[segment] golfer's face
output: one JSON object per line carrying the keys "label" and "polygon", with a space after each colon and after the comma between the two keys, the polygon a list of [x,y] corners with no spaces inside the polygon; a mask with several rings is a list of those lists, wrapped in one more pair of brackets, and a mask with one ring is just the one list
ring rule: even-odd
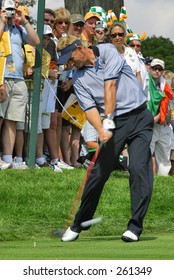
{"label": "golfer's face", "polygon": [[85,57],[83,53],[78,47],[77,49],[73,51],[71,57],[68,62],[72,64],[77,68],[80,68],[84,66],[85,64]]}

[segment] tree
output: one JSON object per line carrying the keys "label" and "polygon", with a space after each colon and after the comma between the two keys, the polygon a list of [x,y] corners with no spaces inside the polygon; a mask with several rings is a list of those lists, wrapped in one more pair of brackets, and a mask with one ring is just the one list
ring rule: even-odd
{"label": "tree", "polygon": [[161,59],[165,61],[165,68],[174,72],[174,45],[172,41],[168,38],[165,38],[161,36],[159,37],[153,36],[151,37],[147,37],[147,39],[142,42],[142,52],[144,57],[148,56],[152,56],[152,57]]}
{"label": "tree", "polygon": [[89,11],[90,7],[95,6],[99,6],[106,10],[106,12],[111,9],[111,11],[112,9],[118,18],[120,11],[120,10],[123,5],[124,7],[124,0],[114,0],[116,1],[110,0],[87,0],[75,0],[71,1],[67,0],[64,0],[66,9],[68,9],[72,14],[75,13],[79,13],[83,15],[84,15]]}
{"label": "tree", "polygon": [[22,0],[21,3],[23,5],[29,6],[33,7],[36,3],[38,1],[34,0]]}

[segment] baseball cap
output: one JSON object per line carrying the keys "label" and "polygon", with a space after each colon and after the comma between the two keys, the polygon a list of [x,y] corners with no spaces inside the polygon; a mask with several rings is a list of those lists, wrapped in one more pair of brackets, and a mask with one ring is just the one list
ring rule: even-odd
{"label": "baseball cap", "polygon": [[150,65],[151,67],[159,65],[164,69],[165,68],[165,64],[163,60],[157,59],[153,59]]}
{"label": "baseball cap", "polygon": [[27,6],[18,6],[18,8],[17,9],[23,12],[24,16],[25,16],[29,18],[29,11]]}
{"label": "baseball cap", "polygon": [[15,9],[15,2],[12,0],[8,0],[4,1],[3,9]]}
{"label": "baseball cap", "polygon": [[70,22],[72,23],[83,22],[84,24],[84,19],[82,15],[78,14],[72,14],[70,18]]}
{"label": "baseball cap", "polygon": [[85,23],[88,19],[89,19],[93,17],[96,17],[99,21],[100,19],[100,15],[98,13],[94,12],[87,12],[84,18]]}
{"label": "baseball cap", "polygon": [[53,37],[53,33],[52,29],[49,25],[45,24],[44,25],[44,30],[43,34],[46,35],[48,34],[52,36],[50,37]]}
{"label": "baseball cap", "polygon": [[145,64],[150,64],[152,62],[153,58],[152,56],[147,56],[147,58],[146,56],[144,60]]}
{"label": "baseball cap", "polygon": [[72,53],[76,48],[78,45],[82,45],[81,41],[79,40],[78,40],[74,42],[70,45],[69,45],[58,52],[58,56],[59,56],[57,63],[58,64],[62,65],[66,63],[67,63],[67,62],[70,58]]}

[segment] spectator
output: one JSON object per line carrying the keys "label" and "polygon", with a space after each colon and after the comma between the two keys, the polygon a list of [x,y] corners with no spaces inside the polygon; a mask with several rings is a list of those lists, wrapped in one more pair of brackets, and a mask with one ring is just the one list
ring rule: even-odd
{"label": "spectator", "polygon": [[[14,22],[15,14],[15,3],[12,1],[6,1],[5,5],[2,9],[1,14],[1,25],[0,38],[3,32],[7,27],[10,31],[10,34],[12,51],[12,55],[7,58],[5,73],[5,80],[7,92],[9,97],[6,102],[1,104],[4,114],[3,113],[4,120],[3,127],[2,140],[3,156],[3,160],[8,163],[12,163],[12,158],[15,141],[16,131],[16,122],[20,121],[25,123],[25,114],[27,101],[28,97],[28,93],[26,85],[23,76],[23,65],[22,44],[26,43],[30,44],[34,46],[38,45],[40,42],[39,38],[36,32],[25,17],[22,11],[17,9],[16,12],[18,15],[18,19],[21,25],[21,33]],[[6,14],[9,8],[11,13]]]}
{"label": "spectator", "polygon": [[[77,161],[77,160],[79,156],[79,151],[80,133],[81,129],[77,126],[64,119],[62,121],[61,146],[61,149],[62,155],[64,162],[71,166],[76,167],[74,168],[80,167],[80,165]],[[84,25],[84,20],[82,15],[78,14],[72,14],[70,18],[70,23],[68,31],[68,34],[75,36],[78,38],[82,37],[81,36]],[[61,90],[66,94],[66,98],[64,100],[64,105],[72,93],[73,94],[74,94],[74,90],[72,84],[72,75],[71,71],[68,71],[66,81],[63,82],[61,86]]]}
{"label": "spectator", "polygon": [[82,31],[84,27],[84,20],[82,15],[80,14],[72,14],[70,18],[70,24],[68,30],[68,34],[71,35],[76,36],[78,38],[82,37],[81,36]]}
{"label": "spectator", "polygon": [[145,64],[145,60],[141,52],[141,46],[142,42],[145,38],[146,37],[146,33],[144,32],[141,36],[135,33],[131,34],[133,36],[129,36],[129,32],[127,38],[127,41],[126,41],[129,46],[135,49],[136,52],[139,60],[140,68],[140,72],[142,80],[143,90],[147,92],[148,74]]}
{"label": "spectator", "polygon": [[[54,95],[52,99],[52,104],[50,104],[49,109],[51,113],[50,124],[50,128],[44,131],[45,142],[44,153],[48,156],[47,159],[52,161],[50,163],[53,165],[57,165],[60,158],[58,154],[57,132],[57,115],[58,113],[56,108],[55,107],[55,103],[56,101],[55,96],[57,92],[58,76],[58,68],[56,64],[57,62],[57,47],[53,37],[51,37],[51,39],[48,44],[45,48],[45,49],[51,56],[51,63],[49,71],[49,79],[44,82],[45,85],[44,92],[48,97],[48,101],[50,96],[51,95],[55,94]],[[55,13],[52,9],[46,8],[44,12],[44,24],[48,25],[53,29],[55,21]]]}
{"label": "spectator", "polygon": [[151,61],[152,63],[153,57],[152,56],[149,56],[145,57],[144,61],[146,68],[147,72],[149,72]]}
{"label": "spectator", "polygon": [[171,168],[169,172],[169,175],[173,176],[174,174],[174,73],[169,70],[165,70],[163,73],[163,76],[168,84],[169,83],[170,87],[171,86],[173,94],[173,96],[172,100],[169,101],[170,119],[170,125],[172,130],[171,147],[170,158],[171,164]]}
{"label": "spectator", "polygon": [[[57,92],[56,108],[57,112],[57,133],[58,149],[60,152],[60,146],[62,135],[62,118],[61,114],[63,109],[62,104],[64,106],[69,96],[69,92],[66,92],[68,87],[68,89],[70,88],[69,83],[72,83],[66,77],[66,73],[67,73],[64,68],[65,67],[59,67],[59,72]],[[55,10],[55,14],[56,16],[53,31],[56,38],[56,39],[57,44],[59,40],[62,36],[66,36],[70,23],[70,13],[67,9],[63,8],[59,8]],[[63,162],[60,158],[58,164],[60,168],[65,169],[73,169],[72,165],[71,167],[70,165],[70,161],[69,163]]]}
{"label": "spectator", "polygon": [[142,83],[142,81],[140,71],[140,66],[137,55],[134,49],[131,48],[126,46],[125,44],[126,34],[126,30],[123,24],[116,22],[109,28],[108,35],[111,43],[116,47],[118,51],[126,60],[126,61],[131,68],[133,72],[137,77],[140,83]]}
{"label": "spectator", "polygon": [[[22,170],[28,169],[28,166],[27,166],[25,161],[23,161],[24,157],[26,157],[25,136],[25,131],[24,133],[25,127],[25,123],[23,122],[17,122],[16,125],[16,133],[15,144],[13,153],[14,159],[13,168],[20,169],[24,169]],[[29,23],[30,21],[29,11],[27,6],[18,6],[18,10],[22,11],[27,21],[28,19]],[[16,12],[15,17],[15,22],[16,26],[20,26],[18,28],[21,33],[20,24],[20,19],[18,14]],[[24,62],[26,57],[25,46],[23,45],[22,49],[24,57]]]}
{"label": "spectator", "polygon": [[[81,46],[82,42],[75,37],[65,37],[60,40],[58,46],[60,53],[58,64],[73,63],[76,68],[73,73],[73,85],[81,108],[85,111],[87,119],[97,130],[99,136],[99,140],[104,143],[97,160],[88,178],[84,191],[80,207],[75,217],[73,224],[65,233],[62,238],[62,241],[73,241],[77,239],[82,229],[81,223],[92,219],[95,212],[105,183],[108,179],[113,169],[115,162],[118,158],[126,143],[128,144],[130,160],[129,168],[130,172],[131,210],[131,216],[126,229],[121,238],[125,241],[137,242],[143,230],[143,221],[148,208],[152,192],[153,176],[151,160],[150,145],[153,129],[153,119],[151,113],[147,110],[145,94],[135,75],[125,61],[112,44],[100,44],[96,47],[88,48]],[[104,115],[103,126],[99,114]],[[112,133],[108,130],[112,129]]]}
{"label": "spectator", "polygon": [[94,12],[87,12],[84,18],[85,23],[84,28],[82,32],[81,39],[86,46],[97,45],[98,43],[96,36],[95,37],[96,31],[96,22],[100,20],[100,15],[98,13]]}
{"label": "spectator", "polygon": [[151,63],[149,73],[149,81],[148,88],[149,92],[148,103],[148,108],[151,112],[154,118],[154,122],[153,135],[150,147],[153,158],[153,173],[159,175],[164,176],[168,176],[171,166],[170,158],[171,142],[172,133],[171,129],[169,125],[169,117],[168,119],[169,110],[168,112],[169,102],[172,98],[172,91],[169,85],[162,76],[165,68],[165,64],[164,61],[157,58],[154,58]]}

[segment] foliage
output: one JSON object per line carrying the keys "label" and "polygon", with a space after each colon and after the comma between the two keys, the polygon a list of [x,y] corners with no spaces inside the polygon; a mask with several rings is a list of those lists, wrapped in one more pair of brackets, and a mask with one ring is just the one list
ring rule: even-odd
{"label": "foliage", "polygon": [[32,7],[36,4],[37,0],[32,0],[26,1],[28,0],[22,0],[21,3],[23,5],[31,6]]}
{"label": "foliage", "polygon": [[146,37],[148,38],[142,42],[142,52],[144,57],[148,56],[152,56],[152,57],[161,59],[165,61],[165,68],[169,70],[174,71],[174,45],[172,41],[168,38],[165,38],[161,36],[159,37],[154,36],[150,37]]}
{"label": "foliage", "polygon": [[73,13],[79,13],[83,15],[84,15],[89,11],[90,7],[95,6],[99,6],[106,10],[107,11],[111,9],[112,9],[117,16],[118,16],[120,12],[120,8],[124,5],[124,1],[122,0],[112,1],[114,0],[87,0],[89,1],[83,0],[73,0],[75,1],[64,0],[66,9],[67,9]]}

